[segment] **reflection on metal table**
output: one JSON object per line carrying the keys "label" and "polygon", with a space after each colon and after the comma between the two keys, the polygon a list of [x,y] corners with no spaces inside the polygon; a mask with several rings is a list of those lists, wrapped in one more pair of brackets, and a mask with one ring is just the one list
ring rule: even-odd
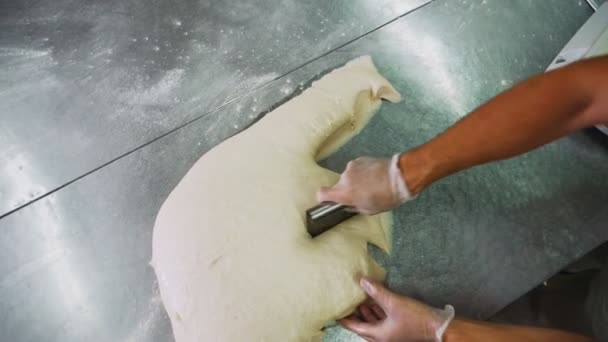
{"label": "reflection on metal table", "polygon": [[0,96],[0,154],[0,216],[19,208],[66,183],[139,147],[170,131],[270,82],[298,67],[428,2],[423,0],[348,1],[282,2],[267,0],[223,2],[203,1],[92,1],[74,5],[72,0],[16,4],[11,12],[0,13],[0,62],[4,66],[0,72],[0,79],[5,80]]}
{"label": "reflection on metal table", "polygon": [[[349,159],[362,155],[387,155],[421,144],[494,95],[530,75],[542,71],[593,11],[584,2],[474,1],[436,0],[419,8],[427,1],[352,1],[307,3],[259,1],[209,2],[92,1],[76,7],[69,0],[14,8],[2,17],[0,38],[0,166],[0,330],[2,341],[172,341],[172,336],[149,265],[152,227],[157,210],[176,183],[202,154],[252,122],[257,116],[320,74],[362,54],[371,54],[379,69],[406,98],[398,105],[385,105],[364,131],[323,164],[339,171]],[[413,203],[396,210],[392,256],[383,261],[389,272],[389,286],[432,303],[453,303],[461,315],[486,318],[607,238],[605,223],[608,219],[608,156],[605,137],[592,131],[578,133],[518,158],[473,169],[437,183]],[[343,330],[331,328],[327,340],[348,340]]]}

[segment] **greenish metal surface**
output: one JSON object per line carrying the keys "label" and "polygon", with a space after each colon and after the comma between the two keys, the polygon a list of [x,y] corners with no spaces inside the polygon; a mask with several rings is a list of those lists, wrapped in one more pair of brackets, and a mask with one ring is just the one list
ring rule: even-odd
{"label": "greenish metal surface", "polygon": [[0,217],[18,209],[73,180],[239,97],[249,93],[304,64],[425,4],[431,0],[349,0],[319,1],[241,0],[237,1],[183,0],[177,2],[168,0],[9,1],[0,8],[0,165]]}

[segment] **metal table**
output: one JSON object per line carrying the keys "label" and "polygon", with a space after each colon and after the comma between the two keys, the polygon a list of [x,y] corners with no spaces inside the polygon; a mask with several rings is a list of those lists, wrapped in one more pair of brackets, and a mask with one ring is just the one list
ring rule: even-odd
{"label": "metal table", "polygon": [[265,0],[247,1],[161,1],[123,0],[76,2],[69,0],[18,4],[0,15],[0,56],[2,88],[0,97],[0,164],[4,166],[0,171],[0,217],[18,209],[75,179],[110,162],[195,119],[199,118],[322,55],[416,8],[429,0],[388,0],[354,3],[348,0],[285,3]]}
{"label": "metal table", "polygon": [[[12,6],[0,15],[0,222],[0,340],[13,341],[171,341],[172,337],[150,266],[152,227],[156,212],[173,187],[200,156],[324,72],[360,55],[371,54],[381,71],[406,98],[401,104],[385,106],[364,131],[323,164],[339,172],[348,160],[360,155],[387,155],[421,144],[497,93],[543,69],[592,11],[585,3],[557,1],[437,0],[420,8],[427,1],[354,1],[301,3],[272,1],[195,2],[93,1],[78,5],[68,0]],[[608,180],[608,144],[605,137],[590,131],[576,134],[515,159],[476,168],[439,182],[414,202],[396,211],[392,257],[377,255],[388,268],[390,287],[435,304],[451,302],[460,314],[480,318],[487,317],[608,238]],[[336,328],[329,330],[328,340],[349,340],[351,336]]]}

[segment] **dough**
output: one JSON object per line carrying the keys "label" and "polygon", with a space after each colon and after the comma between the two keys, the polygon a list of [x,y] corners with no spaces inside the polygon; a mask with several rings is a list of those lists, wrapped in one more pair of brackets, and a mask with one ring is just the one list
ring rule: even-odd
{"label": "dough", "polygon": [[362,274],[382,280],[384,272],[367,253],[368,242],[388,252],[388,216],[356,217],[313,239],[306,233],[304,211],[316,204],[315,195],[319,187],[335,184],[339,176],[315,163],[331,153],[362,129],[384,99],[397,102],[401,96],[377,71],[370,57],[366,56],[352,61],[322,78],[301,94],[274,110],[250,128],[218,145],[200,158],[168,197],[157,216],[153,238],[153,262],[163,302],[171,322],[176,341],[308,341],[321,339],[324,325],[351,312],[365,297],[356,282]]}

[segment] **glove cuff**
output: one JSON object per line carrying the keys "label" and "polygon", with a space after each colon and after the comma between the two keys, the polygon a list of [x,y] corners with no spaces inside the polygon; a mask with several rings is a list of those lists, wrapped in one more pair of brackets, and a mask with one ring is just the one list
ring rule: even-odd
{"label": "glove cuff", "polygon": [[440,315],[443,316],[444,321],[435,332],[436,342],[442,342],[443,340],[443,336],[449,325],[454,318],[455,316],[455,311],[454,307],[450,305],[446,305],[443,310],[440,311]]}
{"label": "glove cuff", "polygon": [[401,170],[399,166],[399,162],[400,154],[395,154],[392,158],[389,170],[389,177],[391,184],[391,186],[395,194],[397,194],[400,202],[401,203],[415,199],[417,196],[412,195],[405,182],[402,175]]}

